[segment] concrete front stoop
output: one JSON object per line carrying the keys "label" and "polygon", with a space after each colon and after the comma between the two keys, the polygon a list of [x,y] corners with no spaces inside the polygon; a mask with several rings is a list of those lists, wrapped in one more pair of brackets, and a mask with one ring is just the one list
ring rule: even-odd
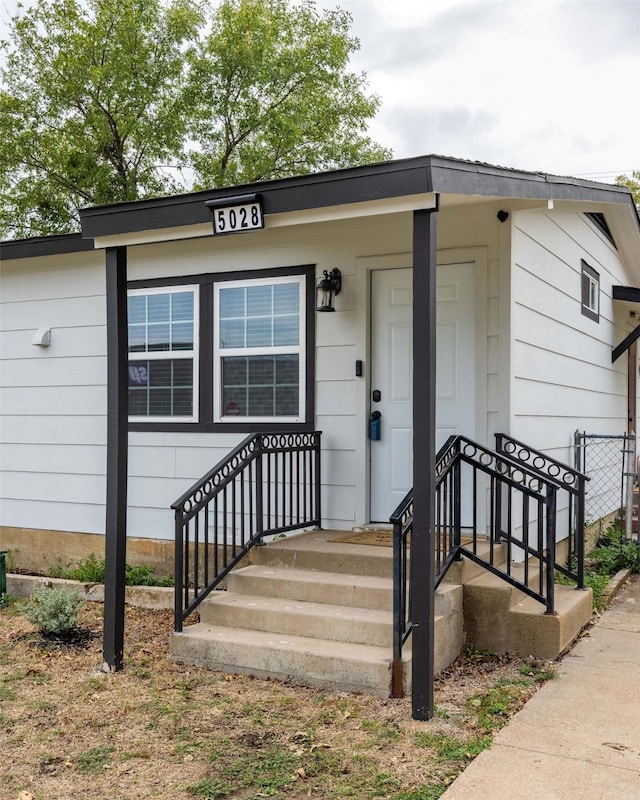
{"label": "concrete front stoop", "polygon": [[[171,637],[170,654],[176,662],[200,665],[223,671],[289,680],[296,683],[335,690],[358,691],[384,697],[390,696],[392,647],[392,548],[336,542],[340,531],[318,531],[275,541],[251,551],[251,564],[228,575],[226,592],[215,592],[200,606],[200,622]],[[463,647],[462,585],[444,584],[436,594],[435,650],[437,672],[453,662]],[[407,645],[403,657],[406,691],[410,686],[411,648]]]}
{"label": "concrete front stoop", "polygon": [[[226,591],[214,591],[200,606],[200,621],[171,636],[169,653],[175,661],[233,673],[245,673],[340,691],[358,691],[388,698],[391,688],[392,638],[392,547],[346,543],[340,531],[314,531],[277,540],[251,551],[251,564],[232,571],[226,579]],[[545,614],[545,607],[466,557],[453,564],[435,595],[435,673],[449,666],[468,643],[481,650],[554,659],[564,652],[591,618],[591,590],[578,590],[565,586],[556,586],[556,614]],[[404,689],[410,692],[411,664],[411,637],[403,649]],[[494,562],[504,566],[503,546],[493,545]],[[530,569],[529,580],[536,581],[538,573]]]}

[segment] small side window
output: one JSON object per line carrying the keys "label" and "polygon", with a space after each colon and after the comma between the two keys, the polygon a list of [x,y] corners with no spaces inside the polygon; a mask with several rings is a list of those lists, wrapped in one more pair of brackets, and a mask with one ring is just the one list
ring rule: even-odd
{"label": "small side window", "polygon": [[581,284],[581,306],[582,314],[599,323],[600,278],[598,273],[588,264],[582,259]]}

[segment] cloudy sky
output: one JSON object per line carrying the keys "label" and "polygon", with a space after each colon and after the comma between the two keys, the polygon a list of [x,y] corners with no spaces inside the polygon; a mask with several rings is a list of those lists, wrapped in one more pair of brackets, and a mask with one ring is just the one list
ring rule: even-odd
{"label": "cloudy sky", "polygon": [[[335,0],[317,0],[320,7],[340,6],[353,14],[352,32],[360,39],[361,49],[351,64],[354,70],[367,72],[370,90],[381,96],[382,108],[370,129],[373,139],[392,149],[396,158],[433,153],[484,161],[503,166],[611,181],[619,174],[640,169],[640,109],[637,86],[640,69],[640,0]],[[0,0],[0,38],[6,36],[8,19],[16,10],[17,0]]]}

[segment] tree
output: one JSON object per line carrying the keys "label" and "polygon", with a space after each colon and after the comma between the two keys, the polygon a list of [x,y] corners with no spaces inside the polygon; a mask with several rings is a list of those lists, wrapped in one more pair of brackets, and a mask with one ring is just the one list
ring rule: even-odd
{"label": "tree", "polygon": [[80,206],[130,200],[176,190],[175,180],[159,166],[173,161],[181,149],[186,129],[181,104],[184,91],[184,47],[194,40],[202,22],[201,12],[187,0],[174,0],[166,7],[156,0],[43,0],[13,21],[13,39],[3,73],[0,100],[0,187],[2,191],[1,233],[22,236],[64,232],[78,228],[77,210]]}
{"label": "tree", "polygon": [[347,72],[349,57],[360,47],[357,40],[349,35],[350,15],[341,10],[317,12],[313,1],[290,7],[286,0],[241,0],[222,3],[212,22],[211,30],[191,58],[190,99],[195,112],[192,134],[201,147],[190,154],[199,187],[246,183],[381,160],[391,155],[366,137],[367,121],[377,113],[379,98],[365,94],[366,76]]}
{"label": "tree", "polygon": [[78,210],[84,206],[140,199],[195,188],[229,185],[375,161],[391,156],[366,136],[366,124],[378,109],[378,98],[366,93],[366,77],[347,71],[349,57],[360,45],[349,33],[351,17],[342,10],[318,12],[312,0],[290,7],[286,0],[224,0],[215,7],[207,0],[42,0],[13,18],[5,66],[0,69],[0,238],[66,233],[78,229]]}
{"label": "tree", "polygon": [[640,209],[640,170],[638,171],[632,171],[631,176],[623,175],[620,176],[615,180],[618,185],[626,187],[630,189],[633,195],[636,204]]}

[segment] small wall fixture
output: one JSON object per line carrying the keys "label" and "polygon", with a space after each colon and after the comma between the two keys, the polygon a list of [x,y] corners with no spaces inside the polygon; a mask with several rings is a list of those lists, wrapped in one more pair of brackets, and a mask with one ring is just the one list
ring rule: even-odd
{"label": "small wall fixture", "polygon": [[509,212],[507,212],[507,211],[502,209],[497,212],[497,218],[501,223],[506,221],[507,220],[509,216]]}
{"label": "small wall fixture", "polygon": [[323,277],[318,283],[316,287],[316,312],[335,312],[334,304],[335,296],[341,293],[341,271],[337,268],[333,268],[330,273],[326,270],[323,271]]}
{"label": "small wall fixture", "polygon": [[32,340],[32,344],[37,346],[46,347],[50,346],[51,342],[51,329],[39,329],[35,334]]}

